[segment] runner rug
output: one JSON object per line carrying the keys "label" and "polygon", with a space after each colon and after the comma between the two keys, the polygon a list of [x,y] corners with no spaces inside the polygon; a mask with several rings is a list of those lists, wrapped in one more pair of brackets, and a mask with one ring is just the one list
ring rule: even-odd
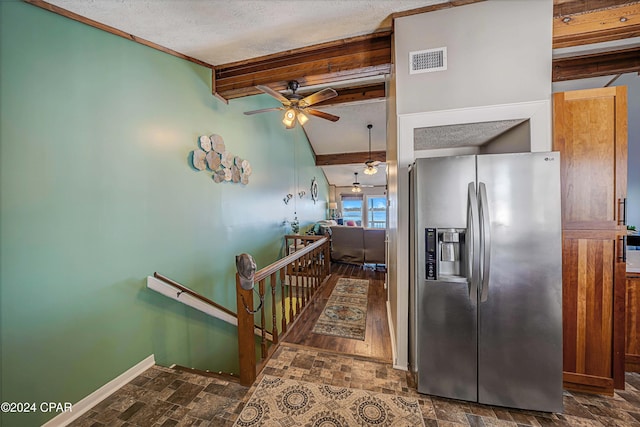
{"label": "runner rug", "polygon": [[337,282],[329,298],[323,311],[319,317],[312,331],[313,333],[336,336],[352,339],[365,340],[369,280],[341,278]]}
{"label": "runner rug", "polygon": [[304,382],[265,375],[244,407],[234,425],[238,427],[265,426],[338,426],[342,427],[363,426],[424,426],[420,408],[417,399],[329,385]]}

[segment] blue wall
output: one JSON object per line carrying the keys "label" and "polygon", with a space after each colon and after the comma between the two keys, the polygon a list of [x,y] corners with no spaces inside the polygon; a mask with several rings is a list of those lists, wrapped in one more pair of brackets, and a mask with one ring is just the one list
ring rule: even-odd
{"label": "blue wall", "polygon": [[[225,105],[211,96],[210,70],[20,2],[1,2],[0,7],[0,155],[0,300],[1,378],[0,401],[76,402],[151,354],[163,365],[175,363],[196,368],[237,372],[237,345],[235,328],[145,289],[145,278],[156,270],[235,310],[234,256],[242,251],[253,254],[260,268],[278,258],[288,229],[282,222],[297,213],[303,227],[325,217],[328,185],[320,169],[315,167],[307,140],[300,129],[286,131],[275,113],[244,117],[243,111],[274,106],[274,100],[266,95],[240,99]],[[211,173],[195,171],[187,162],[200,134],[221,134],[229,151],[250,161],[254,170],[248,185],[212,182]],[[4,415],[2,426],[39,425],[55,414]],[[309,189],[312,177],[318,177],[320,201],[312,203]],[[308,194],[285,205],[282,197],[302,190]]]}

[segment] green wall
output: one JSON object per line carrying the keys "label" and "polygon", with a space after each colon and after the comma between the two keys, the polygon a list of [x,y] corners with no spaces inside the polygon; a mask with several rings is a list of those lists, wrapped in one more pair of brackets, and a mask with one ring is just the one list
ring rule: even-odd
{"label": "green wall", "polygon": [[[146,289],[146,276],[158,271],[235,310],[235,254],[251,252],[260,268],[280,257],[283,236],[289,229],[282,221],[293,218],[295,208],[303,228],[326,215],[328,185],[320,169],[315,167],[307,140],[300,129],[285,131],[276,113],[244,117],[243,111],[274,106],[274,100],[266,95],[240,99],[225,105],[210,94],[210,70],[20,2],[0,2],[0,185],[0,273],[1,401],[76,402],[153,353],[160,365],[178,364],[197,368],[237,372],[237,345],[235,328]],[[214,183],[210,174],[192,169],[187,160],[200,134],[221,134],[229,151],[250,161],[254,170],[248,185]],[[2,415],[1,425],[38,425],[56,414]],[[319,179],[319,202],[313,204],[309,190],[312,177]],[[282,197],[302,190],[308,194],[285,205]]]}

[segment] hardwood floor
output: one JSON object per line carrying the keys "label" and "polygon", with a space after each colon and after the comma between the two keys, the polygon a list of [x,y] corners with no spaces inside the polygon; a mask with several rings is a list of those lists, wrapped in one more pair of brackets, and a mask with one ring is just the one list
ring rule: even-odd
{"label": "hardwood floor", "polygon": [[[364,267],[357,265],[333,263],[331,276],[313,304],[309,306],[296,326],[288,335],[284,341],[291,344],[306,346],[327,351],[332,351],[344,354],[366,357],[388,362],[392,362],[392,353],[386,306],[386,291],[384,287],[386,272],[368,265]],[[363,279],[369,279],[369,287],[365,341],[318,334],[311,332],[337,282],[340,277]]]}

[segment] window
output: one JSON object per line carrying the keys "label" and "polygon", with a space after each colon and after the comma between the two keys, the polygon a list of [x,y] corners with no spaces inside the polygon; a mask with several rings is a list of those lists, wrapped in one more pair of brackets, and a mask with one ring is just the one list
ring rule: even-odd
{"label": "window", "polygon": [[363,196],[358,196],[342,195],[342,207],[343,223],[346,225],[347,221],[354,221],[358,225],[362,225],[363,211]]}
{"label": "window", "polygon": [[345,224],[349,221],[353,221],[358,225],[363,225],[368,228],[386,228],[387,204],[387,199],[385,195],[357,195],[343,194],[341,197],[341,203],[343,223]]}
{"label": "window", "polygon": [[386,228],[386,213],[387,201],[386,196],[367,196],[367,210],[366,208],[367,216],[367,228]]}

